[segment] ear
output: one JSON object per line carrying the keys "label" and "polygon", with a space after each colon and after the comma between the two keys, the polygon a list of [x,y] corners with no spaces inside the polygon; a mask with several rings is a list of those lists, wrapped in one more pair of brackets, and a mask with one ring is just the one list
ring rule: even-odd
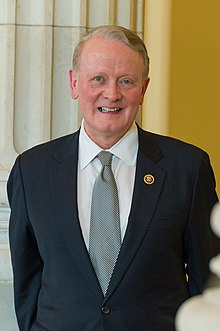
{"label": "ear", "polygon": [[78,98],[79,94],[78,96],[78,83],[77,85],[78,79],[78,74],[76,72],[72,67],[69,71],[70,86],[71,96],[74,100]]}
{"label": "ear", "polygon": [[144,96],[149,84],[150,80],[149,76],[143,83],[142,87],[142,91],[141,95],[140,104],[141,106],[143,104]]}

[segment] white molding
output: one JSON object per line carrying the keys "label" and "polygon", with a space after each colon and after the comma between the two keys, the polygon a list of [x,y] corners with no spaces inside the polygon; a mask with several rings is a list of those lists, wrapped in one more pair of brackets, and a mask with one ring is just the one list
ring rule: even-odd
{"label": "white molding", "polygon": [[170,62],[170,47],[171,25],[171,18],[172,0],[146,0],[145,6],[144,25],[144,40],[148,48],[150,59],[150,76],[151,80],[146,95],[142,111],[142,125],[145,129],[162,134],[168,134],[169,130],[169,108]]}

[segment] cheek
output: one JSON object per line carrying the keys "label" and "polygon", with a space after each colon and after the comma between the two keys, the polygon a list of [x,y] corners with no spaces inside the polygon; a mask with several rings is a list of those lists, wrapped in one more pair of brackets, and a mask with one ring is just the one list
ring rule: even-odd
{"label": "cheek", "polygon": [[141,91],[135,91],[131,93],[127,96],[127,100],[128,100],[130,104],[137,105],[139,105],[143,98]]}
{"label": "cheek", "polygon": [[98,98],[99,94],[98,91],[95,90],[90,87],[89,88],[87,84],[86,86],[82,86],[81,90],[80,88],[80,94],[81,98],[84,102],[87,101],[85,102],[90,102],[94,101]]}
{"label": "cheek", "polygon": [[91,90],[85,89],[86,90],[81,89],[79,97],[79,107],[82,114],[87,116],[90,114],[91,116],[93,112],[97,110],[97,99],[98,99],[96,95],[90,91]]}

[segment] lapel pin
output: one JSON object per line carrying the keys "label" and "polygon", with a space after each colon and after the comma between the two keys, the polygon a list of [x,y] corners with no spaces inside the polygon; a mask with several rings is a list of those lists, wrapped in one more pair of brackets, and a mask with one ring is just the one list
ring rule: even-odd
{"label": "lapel pin", "polygon": [[144,179],[144,182],[149,185],[153,184],[155,181],[155,180],[154,176],[150,174],[146,174],[143,179]]}

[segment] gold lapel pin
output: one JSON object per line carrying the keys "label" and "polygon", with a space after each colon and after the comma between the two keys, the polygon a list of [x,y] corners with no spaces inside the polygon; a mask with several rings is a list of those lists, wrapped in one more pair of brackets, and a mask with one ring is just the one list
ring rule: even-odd
{"label": "gold lapel pin", "polygon": [[144,182],[149,185],[153,184],[155,181],[155,180],[154,176],[150,174],[146,174],[143,179],[144,179]]}

